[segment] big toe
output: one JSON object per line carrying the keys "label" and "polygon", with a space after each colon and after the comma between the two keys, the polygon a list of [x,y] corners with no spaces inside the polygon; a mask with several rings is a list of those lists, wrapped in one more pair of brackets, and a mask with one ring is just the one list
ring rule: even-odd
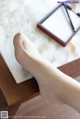
{"label": "big toe", "polygon": [[17,33],[14,37],[13,42],[14,46],[15,56],[18,61],[21,59],[24,52],[24,49],[22,43],[23,43],[22,34],[23,33]]}
{"label": "big toe", "polygon": [[23,39],[22,38],[22,34],[21,33],[17,33],[14,37],[13,42],[15,50],[18,50],[19,48],[19,51],[22,46]]}

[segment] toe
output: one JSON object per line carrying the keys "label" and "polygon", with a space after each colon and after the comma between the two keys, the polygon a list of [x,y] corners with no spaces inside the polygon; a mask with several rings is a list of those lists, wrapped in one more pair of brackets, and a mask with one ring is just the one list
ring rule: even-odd
{"label": "toe", "polygon": [[22,38],[22,34],[21,33],[17,33],[14,37],[13,42],[14,46],[15,56],[18,61],[21,60],[24,50],[22,46],[23,39]]}
{"label": "toe", "polygon": [[22,40],[21,35],[22,37],[21,33],[17,33],[14,37],[13,39],[13,43],[16,49],[17,44],[18,45],[20,45]]}
{"label": "toe", "polygon": [[29,43],[28,44],[29,41],[26,35],[22,33],[18,33],[14,36],[13,43],[16,49],[19,45],[20,48],[21,46],[26,49]]}

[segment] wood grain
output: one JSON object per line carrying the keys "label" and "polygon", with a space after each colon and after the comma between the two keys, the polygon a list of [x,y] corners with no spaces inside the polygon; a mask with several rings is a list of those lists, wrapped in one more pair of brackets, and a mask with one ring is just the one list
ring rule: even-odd
{"label": "wood grain", "polygon": [[35,79],[33,77],[32,79],[19,84],[16,83],[13,77],[10,72],[1,56],[0,57],[0,70],[1,68],[0,73],[0,87],[2,90],[8,103],[8,105],[13,105],[11,104],[19,103],[29,100],[29,99],[34,97],[35,96],[39,94],[39,91],[37,83]]}
{"label": "wood grain", "polygon": [[[16,83],[8,68],[1,55],[0,56],[0,89],[1,87],[0,93],[1,101],[3,101],[5,105],[5,102],[7,102],[6,105],[8,106],[8,110],[12,110],[10,111],[15,112],[15,109],[17,112],[17,110],[21,104],[33,98],[34,97],[39,95],[40,94],[37,82],[36,82],[35,78],[33,78],[24,82],[23,82],[19,84]],[[80,59],[78,59],[74,61],[64,65],[58,68],[62,71],[68,75],[74,78],[78,77],[80,74]],[[1,111],[1,107],[0,109]],[[4,108],[5,110],[5,107]]]}
{"label": "wood grain", "polygon": [[1,111],[6,110],[8,106],[8,105],[5,98],[1,89],[0,90],[0,107]]}

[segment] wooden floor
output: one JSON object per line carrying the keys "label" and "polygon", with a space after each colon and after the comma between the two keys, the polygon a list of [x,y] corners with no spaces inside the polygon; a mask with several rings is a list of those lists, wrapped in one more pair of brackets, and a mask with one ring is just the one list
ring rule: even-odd
{"label": "wooden floor", "polygon": [[21,105],[15,116],[13,119],[15,119],[15,118],[18,119],[18,118],[23,119],[80,119],[80,114],[76,111],[70,107],[66,105],[57,106],[55,107],[51,107],[45,104],[41,98],[42,97],[38,96],[37,97]]}

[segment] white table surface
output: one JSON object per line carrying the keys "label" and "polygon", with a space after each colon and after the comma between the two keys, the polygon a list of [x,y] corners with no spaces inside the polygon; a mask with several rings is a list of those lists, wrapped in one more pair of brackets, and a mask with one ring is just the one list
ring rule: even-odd
{"label": "white table surface", "polygon": [[66,47],[63,47],[57,43],[49,37],[36,28],[36,24],[51,10],[57,5],[58,5],[56,0],[0,0],[0,49],[1,53],[12,73],[17,83],[19,83],[23,81],[24,80],[28,79],[33,76],[27,72],[27,74],[26,75],[25,71],[18,63],[15,59],[14,55],[13,40],[13,36],[18,32],[22,32],[26,34],[31,40],[34,43],[42,57],[51,62],[52,65],[56,67],[67,63],[76,59],[80,57],[80,30],[78,33],[68,44]]}

